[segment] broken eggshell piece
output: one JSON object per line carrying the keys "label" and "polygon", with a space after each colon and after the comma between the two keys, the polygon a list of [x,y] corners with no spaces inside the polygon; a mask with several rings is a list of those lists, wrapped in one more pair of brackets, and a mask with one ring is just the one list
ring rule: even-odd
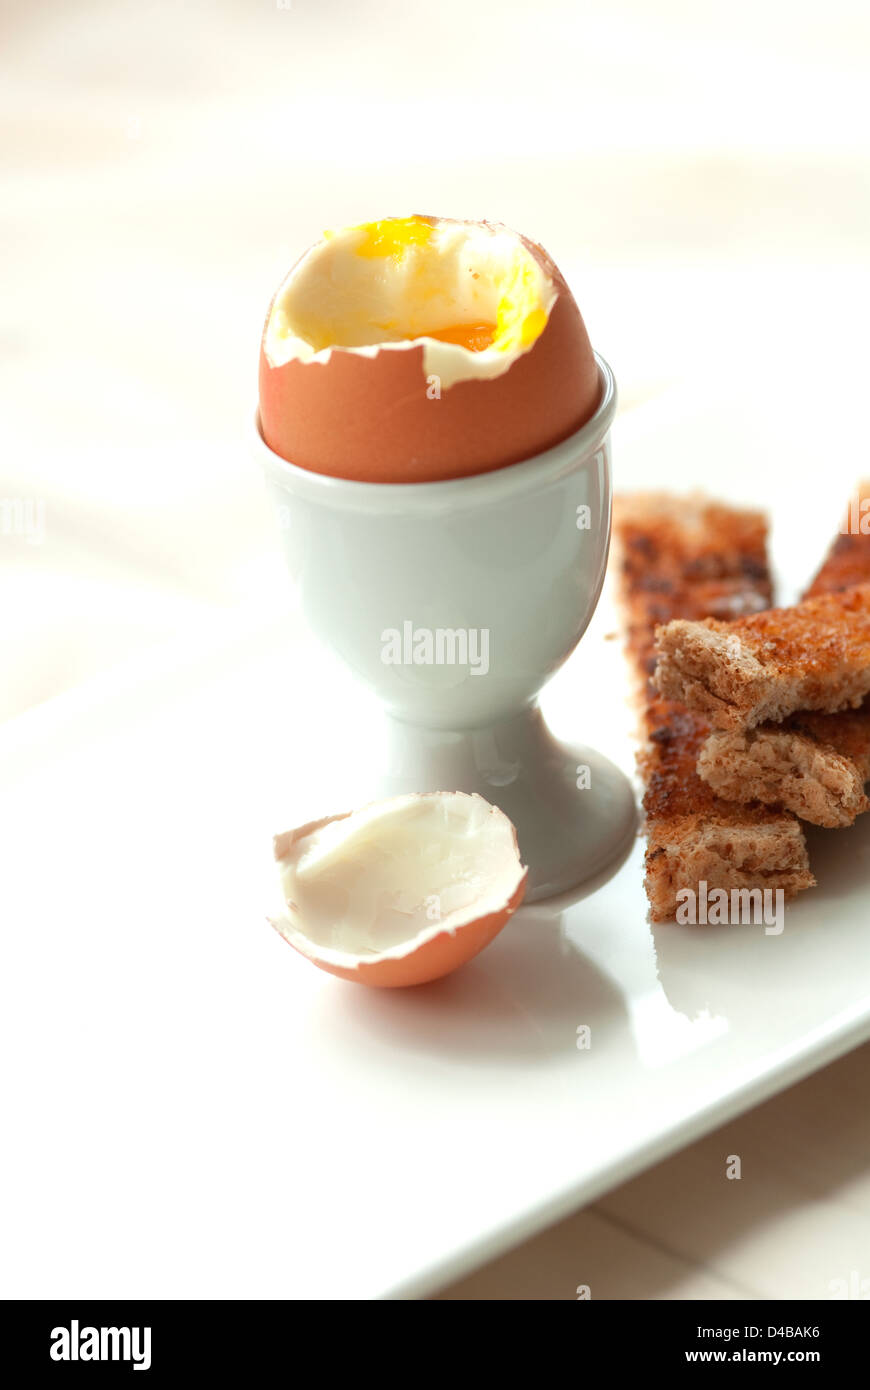
{"label": "broken eggshell piece", "polygon": [[319,820],[275,837],[274,848],[286,907],[269,920],[286,941],[317,966],[346,980],[392,988],[425,983],[450,973],[482,950],[498,933],[521,904],[528,871],[521,864],[515,829],[504,813],[476,794],[438,792],[406,795],[371,804],[356,811]]}

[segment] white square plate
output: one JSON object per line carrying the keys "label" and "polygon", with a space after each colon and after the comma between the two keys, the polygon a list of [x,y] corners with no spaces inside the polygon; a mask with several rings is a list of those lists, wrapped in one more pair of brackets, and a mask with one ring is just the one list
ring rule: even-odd
{"label": "white square plate", "polygon": [[[642,844],[594,896],[524,908],[492,946],[456,976],[412,992],[371,992],[320,973],[288,949],[264,921],[271,832],[366,799],[367,769],[378,756],[376,711],[288,615],[242,616],[235,632],[197,638],[167,657],[26,714],[0,734],[4,963],[0,988],[4,1113],[9,1127],[0,1162],[3,1195],[1,1296],[372,1298],[427,1293],[870,1036],[870,816],[848,832],[811,832],[811,858],[820,885],[787,909],[785,929],[648,927],[641,877]],[[730,434],[696,397],[629,414],[616,428],[618,485],[705,486],[717,494],[772,506],[778,519],[774,553],[790,597],[822,558],[854,474],[847,457],[817,479],[810,505],[793,481],[797,435],[775,454],[749,406]],[[632,717],[614,616],[606,598],[581,648],[548,689],[545,709],[556,732],[591,742],[630,772]],[[590,1049],[575,1046],[580,1026],[592,1028]]]}

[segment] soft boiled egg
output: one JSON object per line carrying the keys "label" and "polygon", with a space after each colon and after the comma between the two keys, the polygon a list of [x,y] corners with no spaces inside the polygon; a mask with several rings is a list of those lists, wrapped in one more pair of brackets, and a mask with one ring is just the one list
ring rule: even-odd
{"label": "soft boiled egg", "polygon": [[274,852],[280,875],[283,905],[269,921],[287,942],[321,969],[351,981],[386,987],[417,985],[443,977],[472,958],[494,938],[521,904],[528,871],[521,865],[515,829],[505,814],[478,795],[440,792],[400,796],[302,826],[275,837]]}
{"label": "soft boiled egg", "polygon": [[559,270],[540,246],[501,225],[415,215],[364,224],[329,233],[297,262],[278,289],[270,307],[261,346],[259,380],[261,430],[268,446],[285,460],[310,471],[363,482],[404,483],[436,481],[486,472],[536,455],[564,439],[592,417],[599,400],[599,375],[580,310]]}

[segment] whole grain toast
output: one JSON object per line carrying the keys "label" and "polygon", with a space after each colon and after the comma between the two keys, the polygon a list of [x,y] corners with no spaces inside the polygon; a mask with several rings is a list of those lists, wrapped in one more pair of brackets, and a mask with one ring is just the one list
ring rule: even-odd
{"label": "whole grain toast", "polygon": [[704,717],[661,696],[649,682],[655,663],[655,630],[659,624],[679,619],[734,618],[760,611],[770,603],[772,592],[766,547],[766,521],[761,513],[728,507],[698,495],[684,499],[664,494],[637,494],[616,499],[613,528],[627,648],[636,677],[640,709],[642,747],[637,764],[646,789],[643,802],[648,845],[645,860],[645,884],[653,921],[674,918],[678,891],[706,882],[708,889],[781,888],[787,897],[813,885],[803,833],[794,815],[762,805],[740,805],[721,800],[696,774],[697,759],[710,730]]}
{"label": "whole grain toast", "polygon": [[706,716],[718,729],[748,730],[767,720],[779,722],[796,711],[815,710],[829,712],[858,707],[870,690],[870,587],[869,583],[831,593],[821,592],[790,608],[772,609],[727,623],[716,619],[701,621],[674,620],[659,629],[655,637],[659,656],[653,683],[664,697],[679,701]]}
{"label": "whole grain toast", "polygon": [[811,598],[821,594],[834,593],[866,583],[870,580],[870,480],[864,480],[859,485],[848,507],[840,533],[832,544],[819,571],[805,592],[804,598]]}
{"label": "whole grain toast", "polygon": [[[827,827],[845,827],[870,807],[864,788],[870,776],[870,700],[857,709],[832,714],[810,713],[792,715],[780,724],[767,723],[751,731],[713,731],[700,751],[698,773],[719,796],[738,801],[756,800],[781,805],[807,821]],[[863,515],[863,500],[870,497],[870,483],[862,483],[847,511],[846,528],[836,539],[804,597],[836,592],[870,581],[870,528],[864,533],[853,523]]]}
{"label": "whole grain toast", "polygon": [[845,828],[870,807],[863,787],[870,776],[870,719],[863,708],[834,714],[809,714],[792,716],[781,724],[765,724],[750,730],[714,730],[700,748],[697,769],[699,776],[719,796],[732,801],[756,801],[781,806],[809,823],[831,828]]}

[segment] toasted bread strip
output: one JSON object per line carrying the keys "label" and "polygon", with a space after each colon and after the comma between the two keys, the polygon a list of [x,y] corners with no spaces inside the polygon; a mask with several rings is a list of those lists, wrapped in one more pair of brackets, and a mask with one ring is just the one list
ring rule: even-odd
{"label": "toasted bread strip", "polygon": [[659,493],[617,498],[614,515],[614,537],[618,551],[620,596],[626,619],[627,647],[639,685],[643,746],[637,763],[646,787],[644,805],[647,839],[645,883],[653,920],[667,920],[675,916],[677,891],[707,882],[708,890],[762,887],[782,889],[788,897],[814,884],[802,831],[794,816],[758,805],[737,805],[720,800],[698,776],[695,763],[710,727],[702,716],[663,699],[648,682],[655,664],[655,627],[679,618],[736,617],[761,610],[771,602],[771,585],[766,552],[766,522],[760,513],[731,508],[698,496],[686,499]]}
{"label": "toasted bread strip", "polygon": [[798,710],[834,711],[858,707],[870,690],[870,583],[832,594],[823,593],[789,608],[774,609],[729,623],[711,619],[701,622],[672,621],[657,632],[658,662],[653,682],[665,697],[680,701],[708,717],[714,726],[724,729],[748,729],[768,720],[779,722]]}
{"label": "toasted bread strip", "polygon": [[840,533],[831,546],[820,569],[805,593],[803,598],[811,598],[822,594],[833,593],[870,582],[870,479],[859,484],[854,497],[850,501]]}
{"label": "toasted bread strip", "polygon": [[856,720],[865,734],[864,743],[870,745],[870,724],[862,710],[837,714],[796,716],[779,725],[767,724],[746,731],[713,731],[700,750],[697,769],[699,775],[720,797],[737,802],[759,801],[771,805],[779,805],[812,824],[840,829],[852,824],[857,816],[870,808],[863,786],[870,775],[870,747],[865,747],[857,760],[839,749],[842,728],[838,721]]}
{"label": "toasted bread strip", "polygon": [[[703,746],[698,761],[698,773],[719,796],[738,801],[758,800],[783,806],[805,820],[827,827],[845,827],[870,807],[863,788],[870,776],[870,702],[866,701],[858,710],[828,714],[810,713],[791,716],[781,724],[765,724],[752,731],[714,731]],[[861,484],[847,511],[846,530],[837,538],[804,597],[840,591],[870,581],[870,529],[864,535],[854,523],[864,515],[864,498],[870,499],[870,483]]]}

